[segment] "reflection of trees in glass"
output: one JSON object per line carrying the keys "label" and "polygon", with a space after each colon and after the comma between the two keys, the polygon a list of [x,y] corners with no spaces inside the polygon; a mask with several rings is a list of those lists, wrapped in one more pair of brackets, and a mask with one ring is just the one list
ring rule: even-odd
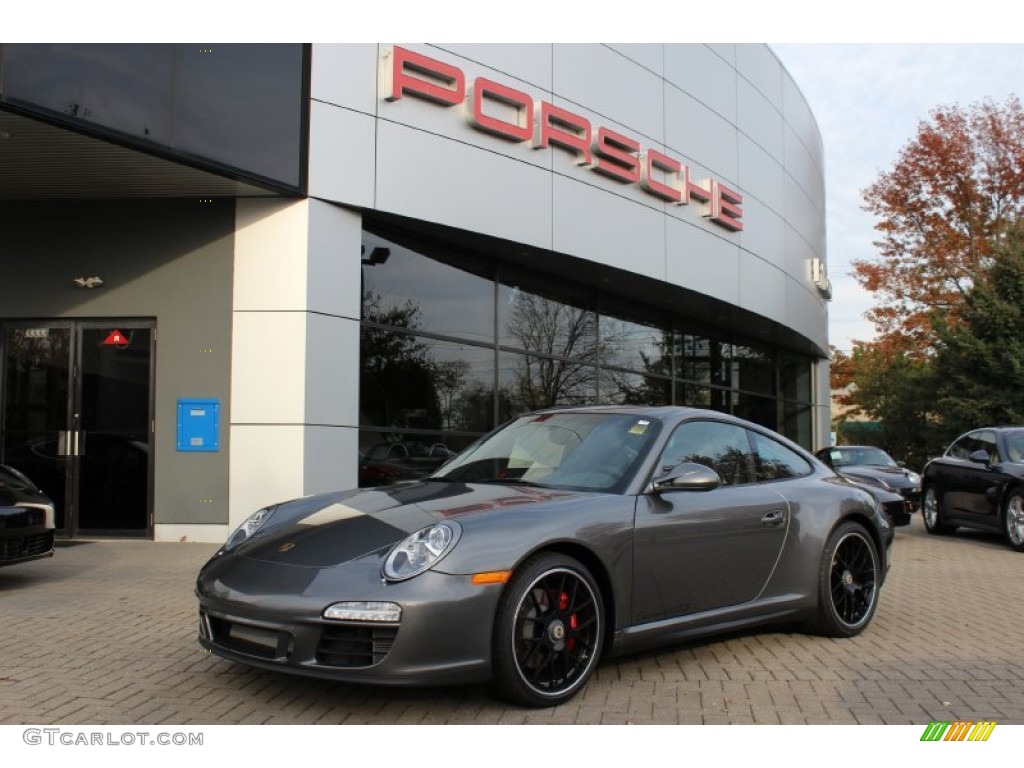
{"label": "reflection of trees in glass", "polygon": [[[480,432],[493,428],[493,386],[474,379],[471,361],[463,359],[437,360],[437,354],[445,355],[448,344],[412,334],[421,330],[421,310],[412,300],[390,304],[378,293],[368,290],[364,296],[361,338],[361,407],[364,423],[399,428],[462,430]],[[388,328],[373,327],[365,323],[379,324]]]}
{"label": "reflection of trees in glass", "polygon": [[[613,370],[608,371],[602,382],[602,399],[624,404],[649,405],[664,404],[666,400],[667,379],[671,378],[673,369],[672,358],[674,347],[673,333],[668,330],[661,330],[661,336],[652,349],[637,349],[642,375]],[[607,334],[606,330],[611,324],[604,320],[601,327],[602,335],[602,342],[610,338],[609,344],[615,348],[615,327],[611,326],[612,334]],[[613,357],[607,364],[615,365],[619,362]],[[635,358],[629,367],[638,368]],[[605,392],[606,387],[613,387],[612,391]]]}
{"label": "reflection of trees in glass", "polygon": [[[429,345],[419,338],[405,333],[363,325],[361,336],[361,410],[378,426],[434,428],[440,425],[440,404],[433,381],[433,366],[429,353]],[[419,328],[420,310],[411,299],[400,305],[385,305],[380,294],[367,290],[363,300],[363,321],[414,331]]]}
{"label": "reflection of trees in glass", "polygon": [[5,335],[5,367],[4,378],[6,389],[5,401],[6,405],[5,424],[7,430],[39,433],[58,428],[66,419],[69,359],[70,333],[69,329],[52,328],[48,329],[10,329]]}
{"label": "reflection of trees in glass", "polygon": [[767,457],[759,457],[756,462],[757,481],[768,481],[787,478],[796,476],[791,466],[786,462],[779,459]]}
{"label": "reflection of trees in glass", "polygon": [[458,402],[460,391],[465,387],[466,379],[471,367],[466,360],[450,360],[432,363],[434,385],[437,391],[440,401],[440,408],[443,421],[442,426],[447,429],[452,429],[453,406]]}
{"label": "reflection of trees in glass", "polygon": [[455,400],[452,407],[452,428],[460,430],[482,432],[490,430],[494,425],[494,389],[478,380],[472,380],[464,387]]}
{"label": "reflection of trees in glass", "polygon": [[713,457],[696,454],[691,454],[679,459],[678,462],[691,462],[708,466],[717,472],[723,485],[741,484],[749,481],[749,454],[734,447],[728,447]]}
{"label": "reflection of trees in glass", "polygon": [[679,360],[679,373],[681,378],[695,382],[722,385],[730,385],[727,363],[730,356],[731,345],[699,334],[683,333],[681,342]]}
{"label": "reflection of trees in glass", "polygon": [[596,315],[592,312],[528,293],[519,291],[515,296],[507,331],[528,354],[521,358],[510,395],[518,408],[528,410],[562,404],[591,402],[596,396],[596,366],[601,355],[598,339]]}

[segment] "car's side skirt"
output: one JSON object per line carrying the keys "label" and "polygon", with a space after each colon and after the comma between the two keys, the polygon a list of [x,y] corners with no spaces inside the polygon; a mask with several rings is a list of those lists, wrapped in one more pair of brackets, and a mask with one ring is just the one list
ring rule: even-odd
{"label": "car's side skirt", "polygon": [[814,607],[803,594],[778,596],[730,607],[627,627],[616,631],[613,636],[609,656],[638,651],[724,632],[762,625],[797,621]]}

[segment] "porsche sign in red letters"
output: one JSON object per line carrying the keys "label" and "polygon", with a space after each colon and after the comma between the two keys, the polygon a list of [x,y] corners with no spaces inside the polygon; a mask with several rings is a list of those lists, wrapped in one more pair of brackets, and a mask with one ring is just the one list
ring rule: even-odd
{"label": "porsche sign in red letters", "polygon": [[447,107],[462,105],[465,118],[473,127],[511,142],[530,143],[535,150],[554,146],[573,155],[576,163],[623,184],[638,184],[647,194],[676,205],[687,205],[696,199],[702,206],[702,216],[731,231],[742,231],[742,196],[715,179],[694,181],[687,166],[666,154],[643,146],[636,140],[602,126],[594,127],[587,118],[546,101],[536,101],[529,94],[480,76],[467,83],[464,73],[457,67],[398,46],[385,48],[382,59],[385,100],[396,101],[409,94]]}

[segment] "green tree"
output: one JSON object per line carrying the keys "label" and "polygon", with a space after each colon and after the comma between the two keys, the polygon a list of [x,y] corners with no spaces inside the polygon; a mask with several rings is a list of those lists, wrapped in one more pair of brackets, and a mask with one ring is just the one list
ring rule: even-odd
{"label": "green tree", "polygon": [[857,344],[850,357],[851,379],[855,396],[850,395],[851,415],[860,414],[880,423],[878,429],[872,432],[861,432],[863,441],[880,447],[912,467],[920,468],[928,458],[940,452],[944,446],[944,438],[935,405],[935,381],[931,359],[912,356],[887,345]]}
{"label": "green tree", "polygon": [[957,322],[950,322],[942,315],[936,315],[933,324],[939,339],[934,365],[938,387],[937,407],[949,439],[978,426],[1000,424],[1024,424],[1024,390],[1020,386],[1024,372],[1024,226],[1019,225],[1007,234],[994,251],[993,264],[976,278],[974,286],[966,297]]}
{"label": "green tree", "polygon": [[848,359],[834,358],[833,386],[844,386],[840,402],[882,423],[881,446],[913,463],[937,451],[961,430],[995,422],[1020,421],[1024,411],[1014,391],[1023,351],[1015,334],[1019,326],[1020,294],[1014,300],[1012,284],[1020,268],[1008,263],[1007,246],[1021,238],[1012,233],[1024,214],[1024,108],[1014,95],[1000,105],[988,99],[966,108],[954,105],[935,108],[900,153],[891,168],[862,193],[866,209],[877,216],[879,258],[854,261],[854,273],[861,285],[874,293],[875,305],[867,314],[879,333],[877,340],[859,345]]}

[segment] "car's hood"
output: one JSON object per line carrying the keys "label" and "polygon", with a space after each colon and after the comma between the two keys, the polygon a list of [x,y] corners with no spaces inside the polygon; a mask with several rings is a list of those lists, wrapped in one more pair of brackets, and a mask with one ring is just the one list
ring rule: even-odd
{"label": "car's hood", "polygon": [[240,545],[235,552],[243,557],[298,566],[319,567],[335,565],[393,545],[410,534],[439,520],[455,520],[511,507],[533,507],[542,502],[579,497],[580,493],[511,485],[473,484],[424,481],[410,484],[308,497],[279,505],[268,522],[254,537]]}
{"label": "car's hood", "polygon": [[836,471],[855,479],[859,477],[881,480],[894,487],[904,487],[912,484],[905,469],[897,467],[887,467],[868,465],[846,465]]}
{"label": "car's hood", "polygon": [[0,506],[11,506],[24,502],[51,505],[49,498],[43,493],[29,480],[11,468],[0,464]]}

